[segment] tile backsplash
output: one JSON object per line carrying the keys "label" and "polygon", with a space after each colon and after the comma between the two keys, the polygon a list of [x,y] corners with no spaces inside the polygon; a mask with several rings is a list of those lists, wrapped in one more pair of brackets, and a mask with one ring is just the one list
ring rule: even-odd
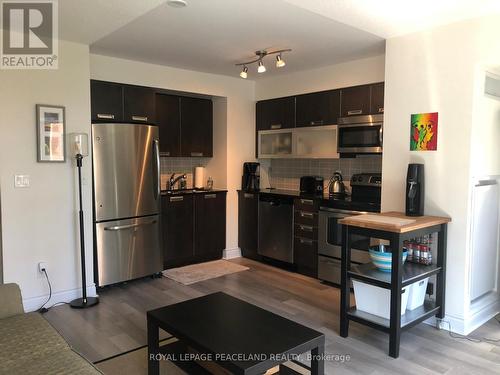
{"label": "tile backsplash", "polygon": [[193,182],[194,168],[200,166],[205,168],[210,159],[208,158],[196,158],[190,157],[186,158],[178,157],[161,157],[160,162],[162,179],[161,186],[162,190],[166,189],[166,184],[172,173],[181,174],[187,174],[187,187],[190,188],[193,186]]}
{"label": "tile backsplash", "polygon": [[268,173],[271,187],[276,189],[299,190],[300,184],[300,177],[308,175],[321,176],[324,178],[324,184],[326,188],[331,177],[335,171],[340,171],[347,187],[349,187],[349,182],[352,175],[358,173],[381,173],[382,169],[382,156],[359,156],[356,158],[334,159],[272,159]]}

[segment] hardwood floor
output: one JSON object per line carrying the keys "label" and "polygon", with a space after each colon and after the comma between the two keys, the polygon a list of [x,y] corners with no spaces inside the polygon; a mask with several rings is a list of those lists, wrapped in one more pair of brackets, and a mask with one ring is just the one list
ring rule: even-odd
{"label": "hardwood floor", "polygon": [[[72,347],[93,362],[145,345],[147,341],[145,311],[218,291],[222,291],[325,333],[327,342],[326,353],[350,356],[349,361],[328,361],[325,367],[328,374],[500,374],[500,343],[477,343],[451,338],[447,331],[440,331],[426,324],[421,324],[402,334],[400,356],[397,360],[388,356],[388,335],[351,322],[349,337],[344,339],[338,335],[339,325],[339,290],[322,284],[317,280],[242,258],[231,261],[250,267],[250,270],[228,275],[188,286],[182,285],[168,279],[145,279],[106,289],[100,292],[100,305],[87,310],[74,310],[66,306],[57,306],[43,316],[62,334]],[[484,337],[500,339],[500,325],[494,318],[471,335],[475,337]]]}

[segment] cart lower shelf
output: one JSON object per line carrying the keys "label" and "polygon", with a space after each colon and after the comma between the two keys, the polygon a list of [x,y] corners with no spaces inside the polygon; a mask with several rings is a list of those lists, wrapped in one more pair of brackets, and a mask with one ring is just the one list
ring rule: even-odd
{"label": "cart lower shelf", "polygon": [[[434,301],[425,301],[423,305],[413,310],[407,310],[404,315],[401,316],[401,331],[410,328],[419,323],[435,315],[441,307],[436,305]],[[365,312],[357,310],[355,307],[349,309],[347,316],[349,320],[355,321],[367,325],[385,332],[389,332],[390,328],[390,320]]]}

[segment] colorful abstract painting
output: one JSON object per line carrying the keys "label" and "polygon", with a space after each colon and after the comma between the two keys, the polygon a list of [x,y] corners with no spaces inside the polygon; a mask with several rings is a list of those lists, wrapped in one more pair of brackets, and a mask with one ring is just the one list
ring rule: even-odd
{"label": "colorful abstract painting", "polygon": [[411,126],[410,151],[433,151],[437,150],[438,124],[438,112],[432,113],[411,114]]}

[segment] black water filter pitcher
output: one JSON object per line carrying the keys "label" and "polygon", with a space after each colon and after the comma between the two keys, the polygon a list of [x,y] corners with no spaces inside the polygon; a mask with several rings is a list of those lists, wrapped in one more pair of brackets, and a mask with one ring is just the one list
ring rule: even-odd
{"label": "black water filter pitcher", "polygon": [[424,216],[424,200],[425,196],[424,179],[424,164],[409,164],[408,167],[406,185],[406,216]]}

